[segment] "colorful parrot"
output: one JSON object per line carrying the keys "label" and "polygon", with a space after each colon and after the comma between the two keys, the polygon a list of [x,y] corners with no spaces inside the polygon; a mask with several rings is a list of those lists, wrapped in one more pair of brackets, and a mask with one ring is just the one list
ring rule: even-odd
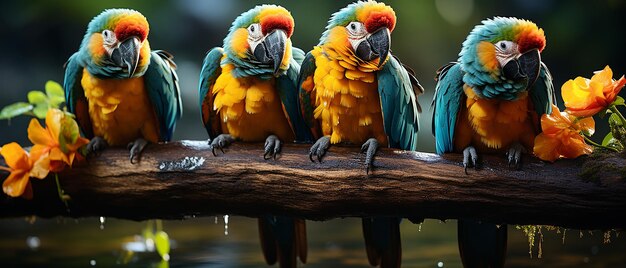
{"label": "colorful parrot", "polygon": [[131,163],[138,161],[145,146],[149,143],[166,142],[171,140],[177,120],[182,116],[182,106],[175,67],[171,54],[163,51],[151,51],[148,39],[149,26],[145,17],[139,12],[128,9],[108,9],[91,20],[78,52],[71,56],[66,64],[64,84],[68,110],[75,114],[83,135],[91,139],[87,147],[89,153],[97,153],[109,146],[129,146]]}
{"label": "colorful parrot", "polygon": [[[551,76],[546,66],[541,61],[540,53],[545,47],[545,33],[532,22],[515,18],[496,17],[484,21],[473,29],[463,44],[458,61],[444,66],[438,72],[436,90],[433,102],[433,133],[436,139],[436,152],[440,154],[451,152],[463,153],[463,164],[466,173],[469,166],[477,166],[478,153],[507,153],[509,165],[519,168],[522,152],[532,152],[535,136],[541,131],[539,120],[542,114],[551,112],[551,104],[556,102]],[[458,227],[459,244],[462,260],[466,267],[503,267],[506,248],[506,225],[497,228],[491,224],[484,224],[467,220],[459,220]]]}
{"label": "colorful parrot", "polygon": [[[310,150],[309,156],[312,162],[315,155],[319,162],[331,144],[343,143],[362,144],[362,151],[366,151],[365,162],[367,174],[373,166],[373,157],[379,145],[406,150],[415,150],[417,146],[418,114],[421,110],[416,98],[423,91],[412,71],[400,63],[398,59],[390,55],[390,35],[395,26],[396,16],[392,8],[384,4],[373,1],[360,1],[351,4],[332,15],[318,45],[307,54],[302,64],[299,81],[300,93],[300,105],[306,122],[318,139]],[[363,229],[368,256],[371,266],[396,267],[400,265],[401,257],[401,250],[398,218],[384,218],[377,217],[363,219]]]}
{"label": "colorful parrot", "polygon": [[[225,39],[223,48],[217,47],[212,49],[205,58],[200,77],[199,95],[203,123],[209,135],[209,141],[214,155],[216,147],[221,150],[236,140],[247,142],[260,142],[265,141],[263,158],[267,159],[274,157],[280,152],[281,142],[312,141],[311,134],[301,117],[298,105],[298,92],[296,86],[301,61],[304,57],[302,50],[292,47],[290,38],[294,30],[294,21],[291,15],[285,8],[274,5],[259,5],[236,18]],[[259,228],[262,248],[268,265],[274,264],[278,259],[280,267],[295,267],[297,256],[304,264],[307,251],[305,221],[300,219],[274,216],[267,216],[259,219]]]}

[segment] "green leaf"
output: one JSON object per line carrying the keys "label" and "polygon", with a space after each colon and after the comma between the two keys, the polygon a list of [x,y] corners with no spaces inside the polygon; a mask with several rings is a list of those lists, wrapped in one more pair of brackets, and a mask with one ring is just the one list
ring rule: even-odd
{"label": "green leaf", "polygon": [[54,81],[47,81],[45,87],[46,94],[51,98],[52,97],[62,97],[64,100],[65,96],[65,93],[61,85],[58,83]]}
{"label": "green leaf", "polygon": [[47,107],[48,102],[48,98],[43,92],[39,91],[30,91],[27,96],[29,101],[31,104],[39,106],[40,105],[46,105]]}
{"label": "green leaf", "polygon": [[65,101],[65,93],[62,87],[59,83],[52,81],[48,81],[45,86],[45,90],[47,95],[48,96],[51,108],[60,108],[60,104],[64,103]]}
{"label": "green leaf", "polygon": [[33,109],[33,105],[30,104],[25,102],[19,102],[12,104],[5,107],[0,111],[0,119],[9,119],[25,113],[29,112]]}
{"label": "green leaf", "polygon": [[42,119],[44,119],[46,116],[48,110],[48,106],[46,105],[36,105],[33,110],[33,112],[37,118]]}
{"label": "green leaf", "polygon": [[613,105],[617,106],[621,105],[625,105],[625,100],[621,96],[617,96],[615,100],[612,104]]}
{"label": "green leaf", "polygon": [[163,231],[158,231],[155,235],[154,242],[155,240],[155,244],[157,251],[161,257],[165,260],[169,260],[170,243],[169,238],[167,233]]}
{"label": "green leaf", "polygon": [[609,118],[609,123],[612,123],[618,126],[622,126],[621,118],[620,118],[618,114],[612,113]]}
{"label": "green leaf", "polygon": [[611,142],[612,144],[612,140],[614,140],[613,134],[610,131],[604,138],[602,142],[603,147],[604,146],[608,146]]}
{"label": "green leaf", "polygon": [[74,144],[78,138],[80,134],[78,125],[74,119],[70,117],[64,116],[61,120],[61,126],[59,138],[59,143],[61,150],[65,153],[69,153],[67,146],[69,144]]}

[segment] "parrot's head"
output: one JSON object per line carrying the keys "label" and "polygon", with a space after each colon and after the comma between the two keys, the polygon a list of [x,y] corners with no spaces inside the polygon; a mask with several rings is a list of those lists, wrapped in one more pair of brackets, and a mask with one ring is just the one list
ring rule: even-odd
{"label": "parrot's head", "polygon": [[261,5],[255,7],[250,10],[243,13],[235,19],[228,34],[224,40],[224,49],[229,61],[236,65],[236,67],[246,69],[242,74],[271,74],[275,76],[281,75],[285,73],[289,67],[290,61],[292,57],[291,50],[291,42],[290,38],[294,30],[294,20],[289,11],[280,6],[272,5]]}
{"label": "parrot's head", "polygon": [[[528,90],[537,80],[541,66],[541,59],[540,54],[546,46],[544,31],[531,21],[509,17],[497,17],[482,21],[482,24],[476,26],[464,42],[459,60],[465,73],[463,80],[466,84],[471,85],[478,94],[490,98],[498,97],[508,99],[514,99],[520,92]],[[502,88],[507,88],[503,92]]]}
{"label": "parrot's head", "polygon": [[146,18],[140,13],[136,11],[128,9],[107,9],[92,19],[88,26],[87,32],[82,43],[81,48],[86,58],[87,66],[90,72],[109,77],[116,78],[126,78],[140,76],[144,73],[149,63],[150,57],[150,48],[147,39],[149,31],[149,26]]}
{"label": "parrot's head", "polygon": [[325,46],[339,52],[346,51],[355,56],[363,62],[371,64],[379,69],[387,59],[390,50],[391,34],[395,26],[396,20],[396,16],[394,11],[391,7],[384,4],[373,1],[358,1],[347,6],[332,15],[326,28],[320,40],[320,46]]}

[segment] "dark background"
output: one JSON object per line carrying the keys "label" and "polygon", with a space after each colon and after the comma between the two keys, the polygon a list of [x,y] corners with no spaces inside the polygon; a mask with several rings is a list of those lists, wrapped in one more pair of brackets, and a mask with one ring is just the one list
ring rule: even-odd
{"label": "dark background", "polygon": [[[201,125],[197,103],[197,83],[203,57],[210,48],[221,45],[231,23],[237,15],[261,3],[279,4],[290,10],[297,23],[292,43],[306,51],[316,45],[330,15],[352,1],[232,1],[210,0],[147,1],[38,1],[4,1],[0,13],[0,107],[18,101],[25,101],[28,90],[42,89],[47,80],[62,82],[64,72],[62,66],[69,56],[78,49],[89,21],[104,9],[118,7],[133,8],[143,13],[149,20],[151,29],[149,37],[152,49],[163,49],[175,54],[183,94],[185,110],[183,119],[178,126],[174,139],[203,139],[207,136]],[[580,75],[590,78],[592,71],[601,69],[607,64],[612,67],[616,75],[626,73],[623,51],[626,47],[626,38],[623,30],[626,2],[618,0],[582,1],[532,0],[497,1],[475,0],[434,0],[430,1],[385,1],[395,9],[398,21],[392,36],[392,52],[415,69],[427,93],[418,99],[425,111],[421,116],[420,151],[433,151],[434,147],[430,127],[431,118],[430,103],[434,89],[434,73],[441,65],[456,59],[462,43],[471,29],[483,19],[495,16],[514,16],[531,20],[544,29],[547,37],[547,46],[542,56],[552,72],[560,99],[560,86],[567,80]],[[0,145],[15,140],[27,146],[26,128],[29,117],[12,119],[10,126],[6,121],[0,122]]]}

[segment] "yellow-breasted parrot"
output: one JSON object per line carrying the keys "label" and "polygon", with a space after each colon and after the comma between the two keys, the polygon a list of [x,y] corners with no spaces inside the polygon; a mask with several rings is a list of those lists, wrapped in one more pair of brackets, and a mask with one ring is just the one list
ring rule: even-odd
{"label": "yellow-breasted parrot", "polygon": [[148,41],[149,25],[145,17],[139,12],[128,9],[108,9],[93,18],[89,24],[79,50],[71,56],[66,64],[64,84],[68,110],[75,114],[83,135],[91,139],[87,147],[90,153],[96,153],[108,146],[127,146],[130,150],[130,162],[138,161],[142,151],[148,143],[166,142],[171,140],[177,120],[182,116],[182,106],[175,66],[171,55],[163,51],[152,51]]}
{"label": "yellow-breasted parrot", "polygon": [[[423,91],[412,71],[401,64],[398,59],[390,54],[391,33],[395,27],[396,15],[392,8],[384,4],[373,1],[361,1],[350,4],[332,15],[319,43],[306,56],[302,64],[299,81],[300,93],[300,105],[306,122],[318,139],[310,150],[309,156],[312,162],[315,155],[319,162],[331,144],[343,143],[362,144],[362,151],[366,152],[365,161],[367,173],[373,166],[373,157],[379,145],[406,150],[415,150],[417,146],[418,114],[421,110],[416,98]],[[363,230],[369,262],[372,266],[397,267],[401,261],[401,248],[399,228],[400,218],[386,217],[363,218]]]}
{"label": "yellow-breasted parrot", "polygon": [[[247,142],[258,142],[265,141],[263,158],[268,159],[274,157],[280,152],[281,142],[312,141],[311,133],[302,120],[298,105],[298,92],[296,86],[300,65],[297,60],[302,60],[305,54],[299,49],[292,47],[290,38],[294,30],[294,21],[290,13],[285,8],[274,5],[259,5],[243,13],[235,19],[222,47],[213,48],[205,57],[200,76],[199,92],[203,123],[209,135],[209,142],[215,155],[215,148],[221,149],[236,140]],[[305,220],[279,216],[266,216],[259,219],[259,230],[263,252],[267,263],[271,265],[278,261],[281,267],[296,267],[297,256],[304,264],[307,252]]]}
{"label": "yellow-breasted parrot", "polygon": [[[484,21],[473,29],[463,44],[458,61],[446,65],[438,71],[436,90],[433,102],[433,133],[436,139],[436,150],[438,154],[453,152],[464,153],[463,165],[467,174],[467,167],[477,165],[478,153],[507,153],[509,164],[519,168],[522,152],[532,152],[535,136],[541,131],[539,120],[542,114],[551,113],[551,104],[555,103],[554,90],[550,73],[539,57],[546,44],[543,30],[531,21],[505,17],[496,17]],[[463,263],[467,267],[503,267],[506,248],[506,224],[498,228],[492,224],[483,224],[473,221],[460,219],[458,225],[459,246]]]}

